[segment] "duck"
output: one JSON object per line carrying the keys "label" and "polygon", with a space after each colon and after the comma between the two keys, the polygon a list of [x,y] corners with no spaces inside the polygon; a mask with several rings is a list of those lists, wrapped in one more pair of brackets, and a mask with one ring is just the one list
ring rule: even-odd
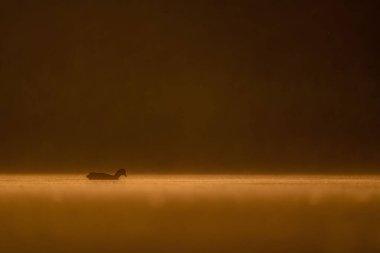
{"label": "duck", "polygon": [[109,174],[96,172],[92,172],[87,175],[87,178],[90,180],[119,180],[120,176],[124,175],[126,178],[126,171],[124,168],[120,168],[114,175]]}

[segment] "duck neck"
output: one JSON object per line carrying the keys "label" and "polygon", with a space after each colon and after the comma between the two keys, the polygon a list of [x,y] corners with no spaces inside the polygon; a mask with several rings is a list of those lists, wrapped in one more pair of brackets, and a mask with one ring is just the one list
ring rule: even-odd
{"label": "duck neck", "polygon": [[114,176],[116,179],[120,179],[119,178],[122,174],[122,172],[121,171],[117,171]]}

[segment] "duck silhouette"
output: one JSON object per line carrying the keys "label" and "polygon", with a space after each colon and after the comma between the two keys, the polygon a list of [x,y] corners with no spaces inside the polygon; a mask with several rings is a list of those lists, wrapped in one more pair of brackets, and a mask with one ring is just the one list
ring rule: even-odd
{"label": "duck silhouette", "polygon": [[119,169],[114,175],[104,173],[92,172],[87,175],[87,178],[90,180],[119,180],[119,177],[122,175],[127,176],[126,174],[126,170],[122,168],[123,169]]}

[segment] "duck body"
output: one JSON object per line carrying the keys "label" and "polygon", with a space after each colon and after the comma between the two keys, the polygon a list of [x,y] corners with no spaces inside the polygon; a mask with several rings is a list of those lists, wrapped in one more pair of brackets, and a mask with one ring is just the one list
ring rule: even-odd
{"label": "duck body", "polygon": [[124,169],[120,169],[113,175],[105,173],[93,172],[92,172],[87,175],[87,178],[90,180],[119,180],[119,177],[122,175],[126,176],[126,170]]}

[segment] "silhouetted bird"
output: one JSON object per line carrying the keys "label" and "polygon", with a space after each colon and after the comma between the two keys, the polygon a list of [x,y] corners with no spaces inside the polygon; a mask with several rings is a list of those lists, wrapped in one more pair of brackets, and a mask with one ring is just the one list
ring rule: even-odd
{"label": "silhouetted bird", "polygon": [[118,180],[121,175],[127,176],[126,174],[126,170],[124,169],[119,169],[114,175],[106,174],[107,173],[102,173],[92,172],[87,175],[87,178],[91,180]]}

